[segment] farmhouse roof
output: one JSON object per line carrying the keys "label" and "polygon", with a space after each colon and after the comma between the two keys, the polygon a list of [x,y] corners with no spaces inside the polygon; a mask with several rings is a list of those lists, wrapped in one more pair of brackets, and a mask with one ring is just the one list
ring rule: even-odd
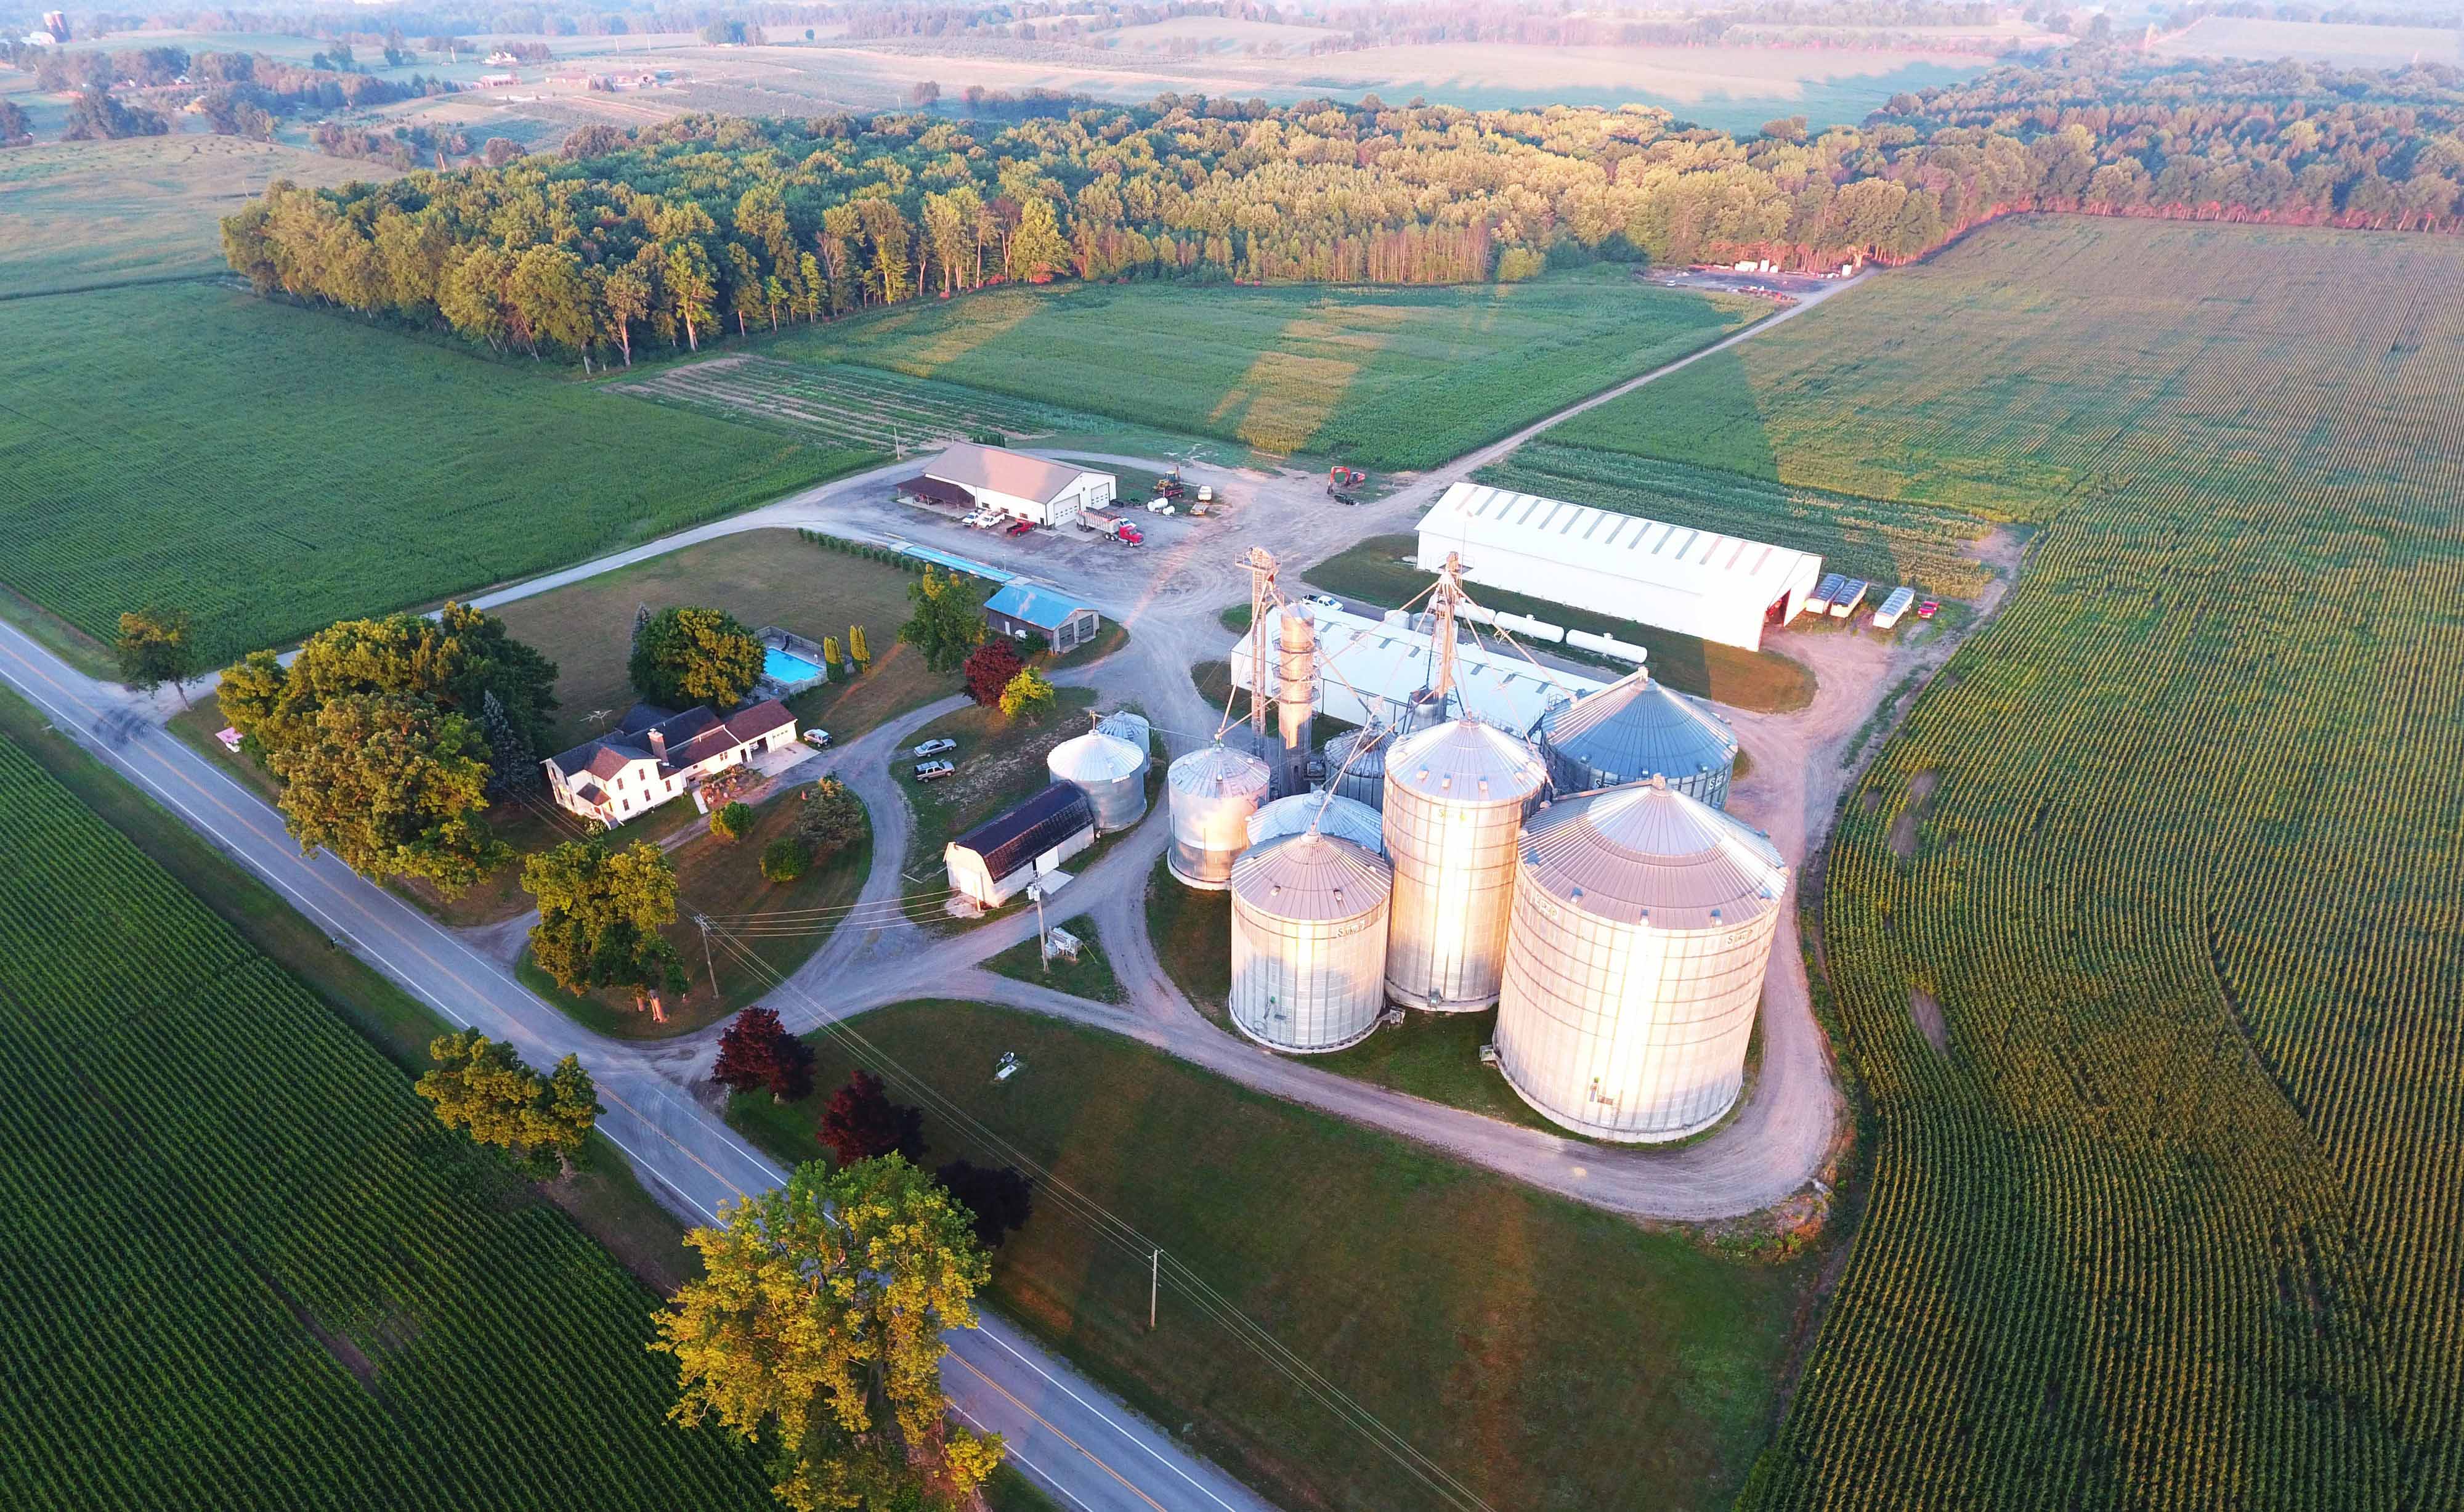
{"label": "farmhouse roof", "polygon": [[1007,877],[1041,854],[1093,824],[1092,811],[1084,792],[1068,783],[1055,782],[1015,808],[952,840],[951,847],[979,856],[989,876],[996,879]]}
{"label": "farmhouse roof", "polygon": [[1488,547],[1552,564],[1612,573],[1658,588],[1692,595],[1744,595],[1767,602],[1779,596],[1808,565],[1818,567],[1819,558],[1790,548],[1557,500],[1458,481],[1419,523],[1419,536],[1462,550],[1472,580],[1479,581],[1481,548]]}
{"label": "farmhouse roof", "polygon": [[1099,612],[1090,606],[1049,588],[1013,582],[993,594],[986,604],[986,610],[1045,630],[1058,630],[1079,614]]}
{"label": "farmhouse roof", "polygon": [[[794,721],[792,716],[778,700],[764,700],[736,711],[722,720],[704,705],[674,712],[643,702],[631,707],[610,733],[582,744],[553,758],[555,766],[569,775],[586,772],[605,781],[615,777],[634,762],[653,762],[666,771],[690,767],[725,749],[759,739]],[[654,732],[666,745],[664,760],[651,746]]]}
{"label": "farmhouse roof", "polygon": [[959,442],[951,446],[923,469],[923,477],[974,489],[987,489],[1045,503],[1074,484],[1089,470],[1054,462],[1023,453]]}

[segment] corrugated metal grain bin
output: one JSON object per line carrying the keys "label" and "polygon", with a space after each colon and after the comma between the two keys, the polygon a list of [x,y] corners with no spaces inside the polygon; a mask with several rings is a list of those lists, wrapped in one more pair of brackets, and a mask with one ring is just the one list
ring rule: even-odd
{"label": "corrugated metal grain bin", "polygon": [[1388,752],[1383,829],[1396,876],[1387,968],[1387,994],[1399,1004],[1436,1012],[1472,1012],[1485,1009],[1497,999],[1511,890],[1518,830],[1545,785],[1546,767],[1529,745],[1517,737],[1477,721],[1461,718],[1401,738]]}
{"label": "corrugated metal grain bin", "polygon": [[1551,805],[1527,825],[1520,844],[1495,1042],[1501,1071],[1520,1097],[1554,1123],[1596,1138],[1636,1143],[1681,1139],[1717,1123],[1736,1101],[1790,872],[1770,840],[1738,821],[1661,783],[1606,790]]}
{"label": "corrugated metal grain bin", "polygon": [[1328,791],[1295,794],[1266,804],[1248,818],[1246,828],[1252,849],[1288,835],[1303,833],[1314,826],[1323,834],[1353,842],[1382,856],[1384,851],[1381,812],[1353,799]]}
{"label": "corrugated metal grain bin", "polygon": [[1228,883],[1233,863],[1247,845],[1246,820],[1265,801],[1270,777],[1266,764],[1255,756],[1218,745],[1190,751],[1173,762],[1166,772],[1172,832],[1168,862],[1173,875],[1188,886],[1219,891]]}
{"label": "corrugated metal grain bin", "polygon": [[1716,808],[1725,807],[1739,745],[1733,732],[1718,718],[1639,671],[1601,690],[1568,704],[1552,706],[1542,718],[1537,741],[1556,792],[1565,795],[1665,777],[1669,786]]}
{"label": "corrugated metal grain bin", "polygon": [[1357,1043],[1375,1029],[1384,1010],[1383,973],[1393,871],[1383,859],[1359,845],[1321,834],[1305,833],[1277,839],[1244,855],[1231,872],[1232,984],[1229,1004],[1233,1023],[1247,1036],[1279,1051],[1306,1054],[1331,1052]]}
{"label": "corrugated metal grain bin", "polygon": [[1115,736],[1092,731],[1057,745],[1047,755],[1047,767],[1053,780],[1069,784],[1088,795],[1099,832],[1107,834],[1133,827],[1144,817],[1147,809],[1146,783],[1150,763],[1144,748]]}

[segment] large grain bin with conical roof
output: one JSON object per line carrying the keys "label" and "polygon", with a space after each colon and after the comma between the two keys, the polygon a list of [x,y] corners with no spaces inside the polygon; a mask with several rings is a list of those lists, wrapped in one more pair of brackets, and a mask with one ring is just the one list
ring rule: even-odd
{"label": "large grain bin with conical roof", "polygon": [[1269,781],[1268,767],[1256,756],[1217,744],[1188,752],[1173,762],[1167,771],[1172,836],[1167,861],[1174,876],[1187,885],[1205,890],[1221,890],[1228,882],[1234,861],[1248,845],[1246,822],[1265,799]]}
{"label": "large grain bin with conical roof", "polygon": [[1402,737],[1387,752],[1383,831],[1396,876],[1387,966],[1387,994],[1400,1004],[1435,1012],[1474,1012],[1497,1001],[1519,829],[1545,784],[1545,767],[1530,746],[1516,736],[1476,720],[1459,719]]}
{"label": "large grain bin with conical roof", "polygon": [[1725,806],[1739,743],[1725,722],[1639,671],[1572,702],[1553,704],[1543,714],[1536,738],[1557,793],[1572,794],[1665,777],[1668,786],[1719,809]]}
{"label": "large grain bin with conical roof", "polygon": [[1711,1125],[1735,1103],[1790,872],[1766,836],[1661,781],[1558,801],[1533,817],[1522,834],[1495,1042],[1500,1068],[1516,1093],[1549,1119],[1596,1139],[1637,1143],[1680,1139]]}
{"label": "large grain bin with conical roof", "polygon": [[1305,1054],[1332,1052],[1356,1043],[1374,1030],[1385,1009],[1383,976],[1392,879],[1391,867],[1375,854],[1351,841],[1307,831],[1269,841],[1243,856],[1231,871],[1232,1020],[1242,1033],[1276,1050]]}
{"label": "large grain bin with conical roof", "polygon": [[1267,803],[1247,819],[1246,830],[1252,849],[1313,828],[1328,835],[1352,841],[1375,854],[1384,855],[1381,812],[1357,801],[1330,791],[1298,793]]}
{"label": "large grain bin with conical roof", "polygon": [[1145,748],[1113,735],[1092,730],[1053,746],[1046,759],[1051,779],[1068,784],[1087,794],[1099,833],[1106,834],[1133,827],[1144,817],[1147,809],[1146,783],[1150,763]]}

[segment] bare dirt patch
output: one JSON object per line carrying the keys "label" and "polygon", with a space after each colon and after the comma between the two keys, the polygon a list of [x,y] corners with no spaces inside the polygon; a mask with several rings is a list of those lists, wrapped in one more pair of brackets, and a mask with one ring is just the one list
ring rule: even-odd
{"label": "bare dirt patch", "polygon": [[1948,1050],[1946,1026],[1939,1002],[1930,992],[1921,987],[1911,987],[1909,1012],[1912,1020],[1937,1052],[1947,1055]]}
{"label": "bare dirt patch", "polygon": [[1907,800],[1893,824],[1887,842],[1894,854],[1903,859],[1913,859],[1916,854],[1920,822],[1929,808],[1929,799],[1939,784],[1940,774],[1936,768],[1927,768],[1913,775],[1909,780]]}

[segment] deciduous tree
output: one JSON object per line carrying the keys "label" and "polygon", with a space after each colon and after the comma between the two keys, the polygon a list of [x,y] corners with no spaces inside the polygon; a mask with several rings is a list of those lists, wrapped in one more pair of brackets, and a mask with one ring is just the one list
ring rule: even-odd
{"label": "deciduous tree", "polygon": [[642,697],[655,705],[678,707],[706,702],[723,711],[740,703],[753,687],[763,665],[763,650],[751,632],[727,611],[709,608],[672,607],[656,613],[638,633],[628,663],[629,678]]}
{"label": "deciduous tree", "polygon": [[1013,644],[1005,636],[987,639],[968,656],[962,668],[968,696],[979,705],[988,707],[998,704],[1004,691],[1024,667],[1024,661]]}
{"label": "deciduous tree", "polygon": [[879,1077],[860,1069],[833,1094],[818,1121],[818,1136],[842,1167],[894,1153],[912,1161],[920,1160],[924,1150],[921,1110],[891,1101]]}
{"label": "deciduous tree", "polygon": [[895,1156],[825,1170],[816,1163],[798,1168],[783,1189],[753,1196],[727,1208],[720,1227],[694,1230],[687,1239],[702,1256],[704,1276],[684,1285],[657,1320],[656,1348],[677,1359],[680,1396],[672,1417],[689,1428],[713,1419],[742,1441],[770,1443],[776,1495],[797,1510],[969,1506],[1001,1459],[1001,1440],[954,1424],[940,1380],[943,1330],[975,1323],[974,1297],[989,1279],[989,1263],[963,1211],[931,1179]]}
{"label": "deciduous tree", "polygon": [[133,690],[149,694],[167,681],[179,692],[184,708],[188,702],[184,684],[197,670],[190,617],[186,611],[152,608],[121,613],[115,647],[123,683]]}
{"label": "deciduous tree", "polygon": [[787,1032],[774,1011],[755,1006],[738,1012],[721,1037],[713,1077],[739,1094],[766,1087],[779,1103],[799,1101],[812,1093],[815,1053],[810,1045]]}
{"label": "deciduous tree", "polygon": [[1057,695],[1053,686],[1040,672],[1028,667],[1017,674],[1003,689],[1000,700],[1001,711],[1009,718],[1039,722],[1056,706]]}
{"label": "deciduous tree", "polygon": [[781,885],[792,882],[803,877],[810,864],[811,856],[803,842],[794,835],[781,835],[765,844],[759,861],[759,869],[764,879],[774,884]]}
{"label": "deciduous tree", "polygon": [[823,777],[803,793],[796,823],[796,833],[817,858],[826,858],[862,837],[869,829],[869,817],[860,799],[836,777]]}
{"label": "deciduous tree", "polygon": [[711,834],[722,843],[732,845],[748,834],[755,824],[755,813],[751,807],[739,801],[731,801],[710,814],[708,824]]}
{"label": "deciduous tree", "polygon": [[983,641],[985,634],[981,605],[968,580],[957,574],[928,567],[922,577],[908,589],[913,611],[899,632],[900,642],[914,645],[925,658],[929,671],[945,674],[958,668],[970,651]]}
{"label": "deciduous tree", "polygon": [[433,1104],[439,1121],[448,1128],[464,1130],[477,1143],[504,1148],[525,1161],[552,1157],[567,1177],[601,1111],[592,1079],[574,1056],[566,1056],[546,1078],[523,1063],[508,1044],[491,1040],[475,1029],[432,1039],[429,1052],[438,1066],[420,1077],[414,1090]]}
{"label": "deciduous tree", "polygon": [[538,904],[541,920],[528,934],[534,959],[560,986],[577,994],[600,986],[628,989],[638,993],[660,990],[682,992],[687,985],[680,952],[659,932],[676,920],[677,882],[671,861],[657,846],[643,841],[618,850],[596,837],[563,843],[525,860],[521,881]]}
{"label": "deciduous tree", "polygon": [[324,702],[299,740],[269,753],[267,765],[283,785],[278,804],[304,855],[322,845],[364,876],[421,879],[454,897],[510,856],[511,849],[494,837],[481,818],[490,770],[475,723],[425,699],[402,694],[352,694]]}

